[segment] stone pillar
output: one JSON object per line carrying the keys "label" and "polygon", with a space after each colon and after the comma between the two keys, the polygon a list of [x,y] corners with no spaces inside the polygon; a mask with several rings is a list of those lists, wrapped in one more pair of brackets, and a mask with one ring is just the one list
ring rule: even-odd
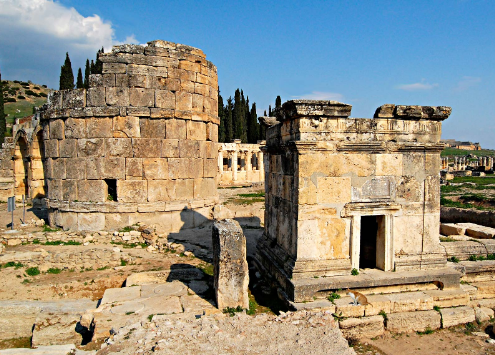
{"label": "stone pillar", "polygon": [[263,152],[260,151],[258,154],[258,168],[262,173],[264,177],[264,156]]}
{"label": "stone pillar", "polygon": [[223,172],[223,152],[221,149],[218,153],[218,170],[221,175]]}
{"label": "stone pillar", "polygon": [[237,165],[238,160],[237,155],[237,150],[236,150],[232,152],[232,164],[233,180],[236,181],[237,179],[237,169],[238,169]]}
{"label": "stone pillar", "polygon": [[252,152],[250,151],[246,151],[245,155],[246,163],[246,171],[252,171]]}
{"label": "stone pillar", "polygon": [[246,169],[246,152],[244,151],[239,151],[239,155],[241,160],[240,165],[240,171],[245,171]]}
{"label": "stone pillar", "polygon": [[238,222],[231,219],[225,219],[214,223],[212,230],[213,262],[214,268],[214,282],[215,296],[218,308],[222,310],[228,307],[235,308],[239,306],[246,309],[249,308],[248,288],[249,280],[249,272],[246,257],[246,239]]}

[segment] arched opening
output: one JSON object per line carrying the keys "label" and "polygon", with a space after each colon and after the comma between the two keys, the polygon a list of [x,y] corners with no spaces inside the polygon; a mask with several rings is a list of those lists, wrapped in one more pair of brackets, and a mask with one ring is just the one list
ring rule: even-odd
{"label": "arched opening", "polygon": [[42,132],[41,130],[33,137],[32,146],[30,164],[30,169],[31,171],[29,185],[29,196],[32,200],[34,206],[41,205],[41,199],[45,197],[46,193],[45,185],[44,168],[45,159],[44,154],[44,148],[43,143]]}
{"label": "arched opening", "polygon": [[14,166],[15,194],[16,200],[22,200],[22,195],[29,196],[29,183],[28,185],[29,177],[28,178],[29,170],[29,154],[27,142],[24,136],[20,136],[16,143],[14,153]]}

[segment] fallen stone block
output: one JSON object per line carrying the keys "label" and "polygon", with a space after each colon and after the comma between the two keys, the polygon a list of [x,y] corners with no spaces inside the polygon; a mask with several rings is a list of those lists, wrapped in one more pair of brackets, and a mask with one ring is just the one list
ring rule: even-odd
{"label": "fallen stone block", "polygon": [[424,331],[427,329],[439,329],[441,325],[441,315],[437,311],[432,310],[428,311],[422,311],[408,312],[394,313],[387,315],[386,329],[390,331],[397,332]]}
{"label": "fallen stone block", "polygon": [[487,227],[479,225],[472,223],[459,223],[458,225],[463,227],[467,229],[465,234],[474,238],[486,239],[490,239],[494,238],[495,234],[495,228]]}
{"label": "fallen stone block", "polygon": [[475,313],[472,307],[465,306],[464,307],[448,308],[439,309],[442,317],[442,327],[445,328],[461,324],[469,323],[475,321]]}
{"label": "fallen stone block", "polygon": [[344,336],[349,339],[352,338],[360,339],[361,338],[372,338],[383,334],[385,329],[384,328],[384,318],[378,315],[378,316],[365,317],[359,318],[350,318],[343,320],[339,322],[339,326]]}
{"label": "fallen stone block", "polygon": [[468,304],[470,299],[469,293],[460,289],[455,289],[451,290],[428,290],[423,292],[433,298],[433,306],[443,307],[441,308],[449,307],[464,306]]}
{"label": "fallen stone block", "polygon": [[440,226],[440,234],[447,236],[454,235],[464,235],[466,231],[466,227],[460,226],[456,224],[450,223],[441,223]]}
{"label": "fallen stone block", "polygon": [[425,293],[421,292],[408,292],[406,293],[389,294],[384,297],[388,298],[391,302],[391,312],[395,313],[404,312],[414,311],[419,310],[429,310],[433,309],[433,298]]}
{"label": "fallen stone block", "polygon": [[34,305],[36,304],[31,305],[19,303],[12,301],[2,301],[0,304],[0,340],[10,339],[22,337],[31,337],[33,324],[35,323],[38,313],[41,312],[41,307]]}
{"label": "fallen stone block", "polygon": [[140,298],[141,290],[141,286],[133,286],[135,287],[115,288],[107,289],[104,294],[100,304],[100,306],[117,302],[122,302],[134,300]]}
{"label": "fallen stone block", "polygon": [[340,317],[360,317],[364,316],[365,309],[366,305],[355,305],[350,297],[342,297],[342,298],[334,300],[336,307],[335,314]]}
{"label": "fallen stone block", "polygon": [[291,303],[291,305],[296,311],[303,310],[314,310],[318,309],[323,310],[327,310],[333,313],[335,312],[336,308],[336,306],[331,302],[327,300],[318,300],[311,302]]}
{"label": "fallen stone block", "polygon": [[457,241],[453,242],[442,242],[441,245],[445,248],[447,259],[454,256],[461,260],[466,260],[472,255],[481,255],[486,256],[486,247],[482,244],[475,241]]}
{"label": "fallen stone block", "polygon": [[476,298],[495,298],[495,281],[486,281],[482,282],[475,282],[471,283],[471,285],[477,288]]}
{"label": "fallen stone block", "polygon": [[494,317],[494,313],[495,313],[491,308],[483,307],[478,307],[474,309],[475,313],[475,318],[477,322],[483,322],[488,320]]}
{"label": "fallen stone block", "polygon": [[217,307],[222,310],[227,307],[235,308],[239,306],[243,308],[249,308],[248,290],[249,278],[248,266],[246,258],[246,239],[238,222],[231,219],[218,221],[213,224],[212,233],[214,276],[214,284]]}
{"label": "fallen stone block", "polygon": [[37,317],[34,326],[32,336],[32,347],[55,345],[70,344],[79,345],[83,342],[83,338],[88,336],[90,340],[92,335],[78,323],[82,314],[76,313],[53,314],[49,312],[41,312]]}
{"label": "fallen stone block", "polygon": [[365,307],[365,316],[371,316],[380,314],[382,311],[388,314],[391,312],[392,303],[388,298],[382,295],[368,295],[367,297],[368,303]]}

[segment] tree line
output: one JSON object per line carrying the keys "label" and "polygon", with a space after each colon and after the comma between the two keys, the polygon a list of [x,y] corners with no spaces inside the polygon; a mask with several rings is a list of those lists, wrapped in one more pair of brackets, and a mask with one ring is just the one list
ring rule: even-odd
{"label": "tree line", "polygon": [[89,88],[89,74],[102,74],[102,63],[99,59],[100,53],[104,53],[104,47],[97,51],[96,59],[95,61],[87,59],[85,66],[84,77],[83,77],[81,68],[79,67],[75,86],[74,83],[74,76],[70,59],[68,52],[66,54],[66,58],[64,63],[61,68],[61,71],[59,83],[59,90],[74,89],[74,86],[79,89],[80,88]]}
{"label": "tree line", "polygon": [[[255,101],[250,107],[249,97],[244,95],[243,90],[238,88],[235,92],[234,99],[230,96],[225,104],[219,90],[218,99],[218,115],[220,120],[218,141],[221,143],[229,143],[236,139],[240,139],[242,143],[257,143],[257,140],[266,140],[266,128],[259,124]],[[276,108],[281,106],[281,99],[278,95],[275,104]],[[270,104],[269,108],[270,116],[273,115]],[[266,115],[266,110],[264,114]]]}

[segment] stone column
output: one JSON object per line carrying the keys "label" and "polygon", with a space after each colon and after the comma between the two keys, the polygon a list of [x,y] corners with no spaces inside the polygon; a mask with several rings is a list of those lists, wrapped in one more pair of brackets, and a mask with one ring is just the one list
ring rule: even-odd
{"label": "stone column", "polygon": [[221,149],[218,153],[218,170],[221,175],[223,172],[223,152]]}
{"label": "stone column", "polygon": [[237,168],[238,170],[237,163],[238,162],[237,155],[237,150],[236,150],[232,152],[232,164],[233,180],[236,181],[237,179]]}
{"label": "stone column", "polygon": [[246,169],[246,152],[244,151],[240,151],[239,153],[241,161],[240,164],[240,171],[245,171]]}
{"label": "stone column", "polygon": [[222,310],[228,307],[235,308],[239,306],[245,309],[249,308],[248,288],[249,280],[249,272],[246,257],[246,239],[238,222],[231,219],[225,219],[214,223],[212,230],[213,264],[214,266],[214,287],[216,300],[218,309]]}
{"label": "stone column", "polygon": [[262,151],[261,150],[258,154],[258,166],[261,173],[260,177],[261,181],[264,181],[265,171],[264,167],[265,165],[265,159],[264,155]]}
{"label": "stone column", "polygon": [[253,170],[252,167],[252,153],[251,151],[247,151],[245,156],[246,158],[246,170],[249,171]]}

